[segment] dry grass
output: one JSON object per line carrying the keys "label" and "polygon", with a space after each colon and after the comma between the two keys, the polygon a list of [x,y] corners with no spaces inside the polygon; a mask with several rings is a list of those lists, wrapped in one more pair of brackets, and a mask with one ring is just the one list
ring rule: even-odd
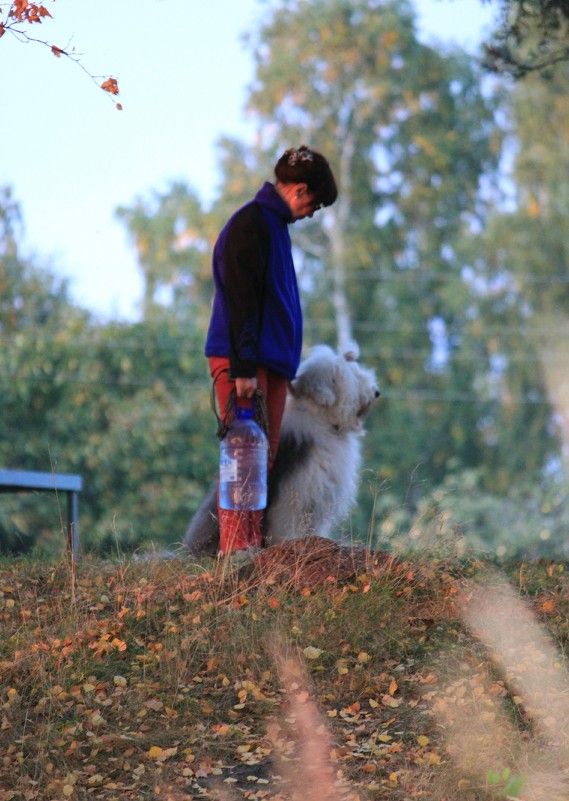
{"label": "dry grass", "polygon": [[[283,572],[281,560],[267,556],[251,569],[232,574],[211,562],[196,565],[184,560],[114,563],[94,561],[48,565],[8,560],[0,565],[0,801],[34,801],[38,799],[211,799],[364,801],[368,799],[472,801],[507,796],[523,782],[526,801],[564,800],[566,684],[559,646],[567,637],[568,606],[563,566],[534,566],[505,598],[502,577],[498,607],[518,616],[517,597],[532,592],[524,625],[514,627],[503,656],[498,655],[505,633],[480,624],[498,615],[478,604],[477,599],[493,602],[487,586],[481,597],[470,582],[485,575],[481,565],[455,566],[431,561],[395,562],[360,554],[335,573],[311,550]],[[558,698],[553,723],[542,707]],[[535,642],[547,645],[546,657],[536,657]],[[532,664],[537,664],[529,684],[522,683]]]}

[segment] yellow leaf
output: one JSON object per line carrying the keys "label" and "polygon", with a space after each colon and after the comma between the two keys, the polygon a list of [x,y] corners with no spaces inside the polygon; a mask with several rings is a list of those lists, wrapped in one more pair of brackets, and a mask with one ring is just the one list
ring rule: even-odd
{"label": "yellow leaf", "polygon": [[303,651],[305,657],[310,660],[315,660],[320,657],[322,653],[322,649],[317,648],[312,646],[307,646]]}
{"label": "yellow leaf", "polygon": [[177,753],[179,747],[175,746],[170,748],[163,748],[156,746],[152,746],[148,752],[148,756],[153,759],[159,762],[163,762]]}
{"label": "yellow leaf", "polygon": [[418,737],[417,736],[417,741],[419,745],[419,746],[423,747],[429,744],[430,741],[428,737],[422,735]]}
{"label": "yellow leaf", "polygon": [[396,681],[392,679],[389,689],[389,695],[394,695],[398,688],[398,685]]}
{"label": "yellow leaf", "polygon": [[218,734],[222,735],[226,735],[230,733],[231,729],[231,727],[226,724],[217,724],[211,727]]}

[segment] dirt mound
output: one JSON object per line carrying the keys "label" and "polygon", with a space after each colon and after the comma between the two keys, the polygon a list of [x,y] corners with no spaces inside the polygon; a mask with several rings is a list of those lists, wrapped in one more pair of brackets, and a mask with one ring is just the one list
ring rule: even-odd
{"label": "dirt mound", "polygon": [[374,552],[361,547],[343,546],[317,535],[288,541],[264,549],[251,564],[241,569],[246,573],[248,579],[260,579],[266,584],[270,583],[289,587],[294,590],[317,589],[329,584],[346,583],[355,580],[359,575],[395,569],[396,565],[395,560],[391,555],[381,552]]}

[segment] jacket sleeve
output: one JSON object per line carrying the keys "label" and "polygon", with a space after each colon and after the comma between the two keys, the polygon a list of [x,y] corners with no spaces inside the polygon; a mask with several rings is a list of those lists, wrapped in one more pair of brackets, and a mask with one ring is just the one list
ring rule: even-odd
{"label": "jacket sleeve", "polygon": [[228,309],[231,351],[230,360],[230,376],[247,378],[256,376],[259,347],[259,334],[263,311],[265,276],[269,260],[270,248],[270,236],[268,226],[257,203],[251,203],[235,216],[227,232],[224,250],[224,283]]}

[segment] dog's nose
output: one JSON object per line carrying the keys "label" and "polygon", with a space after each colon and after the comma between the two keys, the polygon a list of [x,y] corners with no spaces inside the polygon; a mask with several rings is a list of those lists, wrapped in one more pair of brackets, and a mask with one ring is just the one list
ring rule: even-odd
{"label": "dog's nose", "polygon": [[376,390],[375,393],[375,398],[378,398],[381,394],[379,390]]}

